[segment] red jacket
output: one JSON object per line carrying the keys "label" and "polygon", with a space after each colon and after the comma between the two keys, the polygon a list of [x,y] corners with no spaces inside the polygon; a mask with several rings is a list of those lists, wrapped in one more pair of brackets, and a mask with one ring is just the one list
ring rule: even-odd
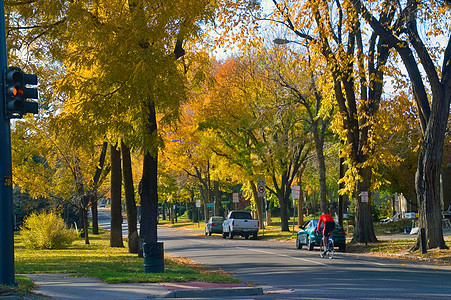
{"label": "red jacket", "polygon": [[332,216],[328,214],[322,214],[319,219],[318,225],[317,226],[317,230],[321,230],[320,229],[321,224],[328,222],[335,222]]}

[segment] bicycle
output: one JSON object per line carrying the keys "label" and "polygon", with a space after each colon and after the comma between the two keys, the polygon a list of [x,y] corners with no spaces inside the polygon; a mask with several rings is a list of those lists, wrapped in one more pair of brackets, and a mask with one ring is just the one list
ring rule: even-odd
{"label": "bicycle", "polygon": [[[324,257],[326,254],[329,259],[332,259],[334,255],[335,250],[334,249],[334,242],[331,236],[330,237],[330,233],[329,233],[324,237],[324,235],[322,241],[321,239],[320,248],[320,257]],[[324,239],[326,236],[327,238],[327,249],[325,253],[324,249]]]}

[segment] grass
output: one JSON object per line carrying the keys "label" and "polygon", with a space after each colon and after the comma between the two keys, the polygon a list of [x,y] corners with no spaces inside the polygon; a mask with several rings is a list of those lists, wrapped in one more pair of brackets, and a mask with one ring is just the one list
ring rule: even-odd
{"label": "grass", "polygon": [[17,295],[24,295],[30,292],[34,287],[33,283],[28,277],[20,275],[15,275],[15,280],[17,284],[17,286],[10,286],[0,285],[0,296]]}
{"label": "grass", "polygon": [[[362,244],[347,244],[347,252],[356,253],[361,253],[383,257],[387,257],[417,261],[421,261],[438,265],[451,265],[451,249],[427,249],[427,253],[423,254],[422,255],[421,250],[412,251],[410,250],[416,243],[416,238],[411,238],[407,239],[385,240],[376,243],[368,243],[368,245]],[[451,248],[451,240],[445,240],[447,246]]]}
{"label": "grass", "polygon": [[165,273],[144,273],[143,259],[134,254],[128,253],[127,247],[121,248],[115,248],[109,247],[109,236],[105,233],[99,235],[90,235],[90,245],[84,244],[84,240],[80,239],[74,242],[70,248],[58,250],[34,250],[26,249],[20,235],[15,236],[15,263],[16,273],[22,274],[33,273],[70,273],[76,276],[87,276],[99,278],[107,283],[146,282],[176,282],[199,281],[232,283],[240,281],[221,271],[212,271],[181,258],[165,256]]}

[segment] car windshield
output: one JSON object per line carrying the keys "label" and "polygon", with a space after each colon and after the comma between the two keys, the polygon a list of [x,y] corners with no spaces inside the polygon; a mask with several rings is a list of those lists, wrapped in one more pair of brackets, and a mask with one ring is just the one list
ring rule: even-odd
{"label": "car windshield", "polygon": [[221,217],[214,217],[216,218],[212,218],[211,221],[212,222],[218,223],[223,222],[223,218]]}
{"label": "car windshield", "polygon": [[312,219],[314,220],[311,220],[311,225],[309,226],[312,226],[316,228],[318,224],[318,221],[320,220],[316,219]]}

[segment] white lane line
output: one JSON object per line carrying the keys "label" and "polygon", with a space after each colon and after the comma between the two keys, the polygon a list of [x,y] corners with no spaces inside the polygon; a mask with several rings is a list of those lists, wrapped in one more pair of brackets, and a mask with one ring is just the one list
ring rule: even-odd
{"label": "white lane line", "polygon": [[[242,250],[246,250],[251,251],[258,252],[275,256],[290,258],[297,260],[303,261],[320,265],[325,266],[331,266],[331,265],[319,262],[314,260],[297,257],[290,256],[290,255],[274,253],[274,252],[267,251],[256,249],[247,248],[247,247],[229,245],[229,247],[234,248],[238,248]],[[193,240],[193,242],[198,243],[202,243],[211,245],[212,244],[221,245],[218,243],[212,243],[211,241],[201,240],[203,239],[197,240]],[[186,238],[189,239],[191,238]]]}
{"label": "white lane line", "polygon": [[322,263],[314,260],[297,257],[290,256],[290,255],[274,253],[273,252],[255,249],[251,249],[240,247],[238,247],[236,248],[240,248],[251,251],[258,252],[266,254],[275,255],[281,257],[289,258],[299,260],[316,264],[324,266],[331,266],[328,264]]}
{"label": "white lane line", "polygon": [[[273,252],[256,249],[247,248],[247,247],[229,245],[229,247],[242,249],[250,251],[258,252],[271,255],[275,255],[280,257],[291,258],[296,260],[303,261],[320,265],[332,267],[332,265],[324,263],[309,259],[283,254],[273,253]],[[223,245],[222,244],[204,239],[197,239],[195,240],[189,237],[185,237],[183,238],[191,240],[193,244],[198,243],[202,243],[211,245],[212,244],[219,246]],[[379,266],[390,266],[390,264],[382,263],[371,261],[359,260],[361,259],[357,259],[353,261],[355,262],[353,263],[362,263],[371,264]]]}
{"label": "white lane line", "polygon": [[[332,265],[319,262],[314,260],[283,254],[279,254],[267,251],[255,249],[252,249],[239,246],[229,246],[231,247],[243,249],[256,252],[259,252],[272,255],[276,255],[280,257],[284,257],[291,258],[297,260],[308,262],[324,266],[332,266]],[[362,263],[371,264],[379,266],[390,266],[390,264],[371,261],[366,261],[358,259],[357,259],[353,261],[355,262],[353,263]],[[196,240],[196,242],[199,242],[207,244],[212,244],[211,241],[203,240]],[[219,243],[215,243],[213,244],[220,245]]]}

